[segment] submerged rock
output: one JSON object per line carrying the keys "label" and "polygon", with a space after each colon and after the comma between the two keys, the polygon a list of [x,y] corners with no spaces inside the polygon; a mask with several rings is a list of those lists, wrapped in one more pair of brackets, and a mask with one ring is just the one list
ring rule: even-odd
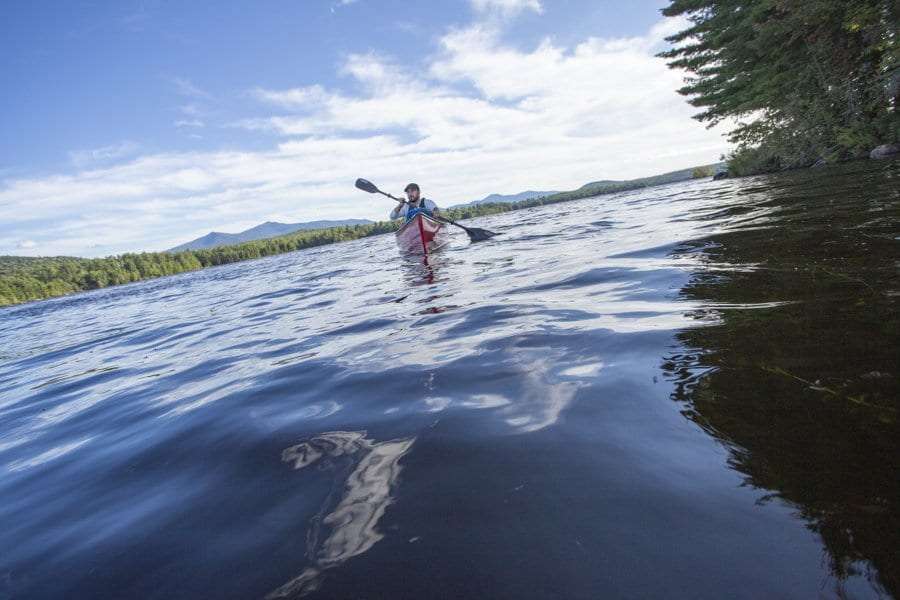
{"label": "submerged rock", "polygon": [[882,159],[896,157],[900,152],[900,143],[894,143],[892,144],[886,144],[880,145],[875,148],[868,154],[871,159]]}

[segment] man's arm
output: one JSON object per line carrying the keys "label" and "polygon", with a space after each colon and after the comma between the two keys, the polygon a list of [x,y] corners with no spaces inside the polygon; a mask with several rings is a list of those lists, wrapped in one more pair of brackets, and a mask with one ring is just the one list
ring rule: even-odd
{"label": "man's arm", "polygon": [[390,214],[390,219],[396,219],[401,218],[402,214],[401,211],[405,211],[406,206],[406,202],[398,202]]}

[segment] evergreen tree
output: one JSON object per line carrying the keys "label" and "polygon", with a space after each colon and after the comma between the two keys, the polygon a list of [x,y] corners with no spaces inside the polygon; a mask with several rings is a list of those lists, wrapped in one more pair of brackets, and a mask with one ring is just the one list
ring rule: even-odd
{"label": "evergreen tree", "polygon": [[669,66],[690,72],[680,93],[690,97],[689,103],[703,110],[695,118],[713,125],[732,118],[739,123],[729,137],[738,146],[729,167],[738,174],[808,165],[820,158],[835,160],[859,157],[876,144],[900,140],[900,3],[895,0],[673,0],[662,12],[669,17],[688,17],[690,27],[666,39],[677,46],[659,55],[669,60]]}

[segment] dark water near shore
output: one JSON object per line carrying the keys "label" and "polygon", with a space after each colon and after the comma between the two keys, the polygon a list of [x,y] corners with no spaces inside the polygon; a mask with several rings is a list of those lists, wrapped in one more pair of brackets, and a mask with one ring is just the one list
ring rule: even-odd
{"label": "dark water near shore", "polygon": [[871,598],[900,596],[900,316],[900,163],[863,163],[765,178],[679,184],[500,215],[477,222],[505,235],[471,247],[462,235],[428,266],[400,258],[388,235],[0,311],[0,598],[402,598],[451,597],[533,598]]}

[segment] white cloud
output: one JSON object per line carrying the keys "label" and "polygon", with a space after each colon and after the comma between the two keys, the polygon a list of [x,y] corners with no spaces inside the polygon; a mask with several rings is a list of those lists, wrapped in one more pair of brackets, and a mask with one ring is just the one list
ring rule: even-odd
{"label": "white cloud", "polygon": [[359,0],[339,0],[332,5],[330,9],[331,13],[335,13],[337,9],[354,4]]}
{"label": "white cloud", "polygon": [[17,248],[25,250],[29,250],[37,247],[37,243],[32,240],[23,240],[16,245]]}
{"label": "white cloud", "polygon": [[212,98],[210,94],[196,85],[188,79],[184,78],[173,78],[172,81],[178,93],[186,97],[204,99]]}
{"label": "white cloud", "polygon": [[543,10],[540,0],[471,0],[472,7],[477,11],[482,13],[489,12],[496,12],[506,16],[512,16],[526,10],[530,10],[541,14]]}
{"label": "white cloud", "polygon": [[[171,82],[179,95],[187,99],[185,103],[174,108],[184,117],[174,122],[174,127],[184,133],[185,129],[206,127],[206,121],[215,115],[216,111],[214,107],[219,104],[219,100],[205,90],[196,85],[187,78],[171,78]],[[189,133],[187,137],[198,138],[201,137],[195,133]]]}
{"label": "white cloud", "polygon": [[205,110],[195,103],[189,103],[178,107],[178,110],[185,115],[189,117],[193,117],[200,116],[206,114]]}
{"label": "white cloud", "polygon": [[[212,230],[237,231],[285,214],[296,220],[360,217],[383,218],[391,207],[374,197],[357,193],[352,184],[356,177],[369,177],[386,190],[399,189],[408,179],[422,182],[427,194],[443,205],[467,201],[495,192],[512,193],[527,189],[573,189],[591,180],[639,177],[713,161],[728,148],[721,136],[690,118],[694,110],[674,91],[683,84],[679,75],[654,56],[666,34],[679,26],[670,19],[638,37],[614,39],[590,38],[573,47],[560,47],[547,39],[527,51],[506,46],[497,27],[483,23],[447,32],[439,41],[439,51],[413,70],[376,53],[347,56],[341,70],[350,85],[340,91],[316,85],[281,90],[255,89],[247,96],[259,105],[261,115],[232,124],[257,137],[261,130],[276,136],[275,146],[265,151],[233,151],[153,154],[103,168],[86,168],[74,174],[8,181],[0,187],[0,222],[39,242],[41,251],[50,254],[92,254],[98,242],[106,252],[167,248]],[[186,111],[181,128],[199,119]],[[0,254],[11,251],[0,244]]]}
{"label": "white cloud", "polygon": [[126,140],[119,143],[96,148],[76,150],[69,153],[70,161],[78,168],[85,168],[94,166],[98,163],[107,163],[127,157],[135,155],[140,149],[140,145],[135,142]]}
{"label": "white cloud", "polygon": [[313,85],[311,86],[297,88],[281,91],[276,91],[259,88],[252,90],[251,95],[260,100],[266,102],[286,108],[304,108],[315,107],[321,104],[328,99],[329,95],[323,87],[319,85]]}

